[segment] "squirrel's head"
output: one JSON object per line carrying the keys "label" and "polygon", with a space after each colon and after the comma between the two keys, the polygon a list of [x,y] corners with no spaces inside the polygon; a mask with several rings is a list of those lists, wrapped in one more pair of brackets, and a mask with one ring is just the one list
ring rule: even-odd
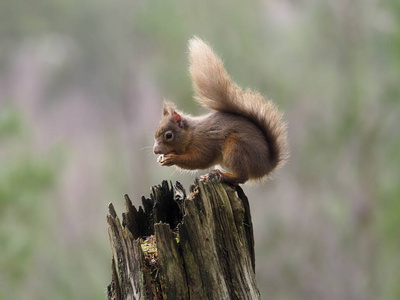
{"label": "squirrel's head", "polygon": [[188,138],[187,123],[185,119],[177,112],[174,104],[164,100],[163,105],[163,111],[162,118],[155,132],[155,143],[153,147],[154,154],[167,154],[173,152],[180,154],[184,153],[188,144]]}

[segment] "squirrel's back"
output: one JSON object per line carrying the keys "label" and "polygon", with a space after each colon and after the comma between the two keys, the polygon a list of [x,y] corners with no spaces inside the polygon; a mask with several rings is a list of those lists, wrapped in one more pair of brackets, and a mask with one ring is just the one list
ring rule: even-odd
{"label": "squirrel's back", "polygon": [[194,38],[189,41],[190,70],[196,95],[196,100],[202,105],[213,110],[235,114],[245,117],[258,126],[261,130],[267,142],[269,151],[270,169],[265,173],[268,173],[274,169],[283,165],[288,156],[287,147],[286,123],[282,120],[282,115],[271,101],[265,100],[263,96],[256,92],[248,90],[244,91],[232,81],[230,77],[227,73],[221,60],[215,55],[210,46],[198,38]]}

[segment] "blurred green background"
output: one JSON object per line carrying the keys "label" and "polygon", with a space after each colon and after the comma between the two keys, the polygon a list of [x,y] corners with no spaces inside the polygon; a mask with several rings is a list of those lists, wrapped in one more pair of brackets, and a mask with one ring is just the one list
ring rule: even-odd
{"label": "blurred green background", "polygon": [[260,186],[243,186],[251,202],[255,231],[257,280],[264,299],[296,300],[301,299],[400,299],[400,4],[398,0],[376,1],[259,0],[247,1],[177,1],[104,0],[36,1],[2,0],[0,8],[0,299],[105,299],[107,286],[111,279],[111,255],[106,224],[107,204],[112,201],[120,215],[123,210],[122,194],[127,193],[139,204],[141,194],[148,196],[150,187],[164,179],[179,180],[188,187],[195,176],[159,166],[151,150],[154,130],[161,114],[161,102],[164,96],[194,114],[203,112],[192,100],[192,89],[187,67],[187,40],[194,35],[205,38],[223,58],[229,73],[240,85],[255,88],[275,101],[284,112],[289,125],[290,161],[272,181]]}

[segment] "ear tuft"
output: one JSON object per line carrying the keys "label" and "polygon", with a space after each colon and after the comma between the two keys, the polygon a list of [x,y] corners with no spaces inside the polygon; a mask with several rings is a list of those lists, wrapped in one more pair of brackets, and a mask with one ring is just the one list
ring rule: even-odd
{"label": "ear tuft", "polygon": [[171,115],[172,116],[174,111],[176,107],[175,106],[172,102],[170,102],[165,99],[163,101],[163,116]]}
{"label": "ear tuft", "polygon": [[167,116],[169,113],[169,104],[164,98],[163,103],[163,116]]}

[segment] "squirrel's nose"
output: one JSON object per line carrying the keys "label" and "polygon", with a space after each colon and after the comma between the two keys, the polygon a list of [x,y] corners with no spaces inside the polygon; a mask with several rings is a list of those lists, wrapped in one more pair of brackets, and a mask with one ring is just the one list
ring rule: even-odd
{"label": "squirrel's nose", "polygon": [[162,154],[161,152],[161,148],[158,142],[157,141],[154,143],[153,150],[154,154]]}

